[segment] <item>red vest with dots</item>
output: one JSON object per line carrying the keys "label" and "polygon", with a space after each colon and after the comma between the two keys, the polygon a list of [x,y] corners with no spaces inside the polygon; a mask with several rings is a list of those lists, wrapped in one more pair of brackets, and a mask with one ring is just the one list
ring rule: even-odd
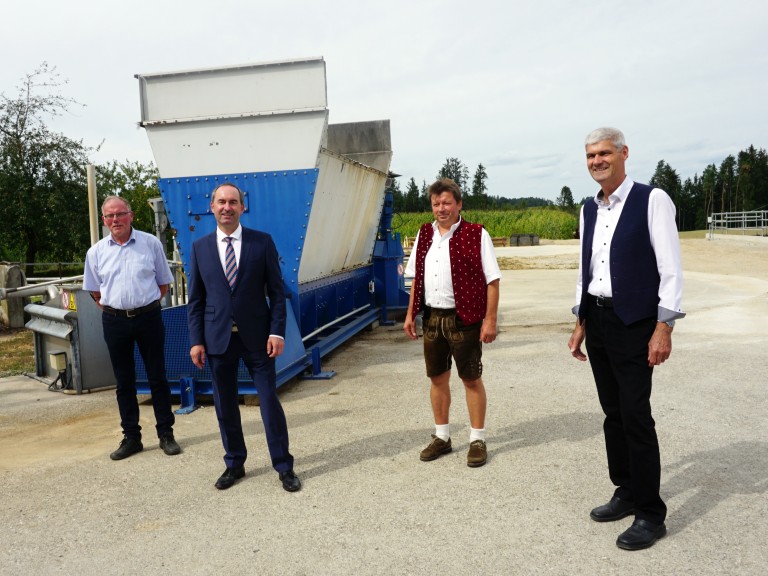
{"label": "red vest with dots", "polygon": [[[487,285],[481,259],[481,237],[483,226],[479,224],[473,224],[462,219],[449,241],[449,253],[454,297],[457,314],[466,325],[473,324],[482,321],[486,313],[487,299]],[[426,223],[420,228],[416,256],[416,273],[413,281],[414,299],[413,308],[410,312],[413,319],[425,307],[425,262],[427,253],[432,244],[434,231],[432,223]]]}

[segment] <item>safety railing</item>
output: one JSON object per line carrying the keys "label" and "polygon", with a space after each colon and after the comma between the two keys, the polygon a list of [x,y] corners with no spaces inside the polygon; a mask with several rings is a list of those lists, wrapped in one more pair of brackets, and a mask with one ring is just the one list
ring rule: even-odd
{"label": "safety railing", "polygon": [[751,211],[749,212],[736,212],[714,213],[709,217],[709,225],[710,239],[715,234],[739,235],[748,236],[758,236],[763,237],[768,236],[768,211]]}

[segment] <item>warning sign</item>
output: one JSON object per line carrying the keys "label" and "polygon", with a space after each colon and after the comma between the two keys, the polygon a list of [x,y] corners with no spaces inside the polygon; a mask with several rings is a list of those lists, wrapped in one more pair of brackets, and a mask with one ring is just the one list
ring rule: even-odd
{"label": "warning sign", "polygon": [[61,294],[61,302],[62,308],[67,309],[73,311],[77,311],[75,295],[74,292],[64,291]]}

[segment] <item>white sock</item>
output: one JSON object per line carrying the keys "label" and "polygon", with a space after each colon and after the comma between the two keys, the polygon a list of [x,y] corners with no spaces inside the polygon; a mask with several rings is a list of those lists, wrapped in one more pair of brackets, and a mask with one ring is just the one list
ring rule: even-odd
{"label": "white sock", "polygon": [[437,425],[436,423],[435,427],[436,431],[434,435],[444,441],[448,441],[450,438],[450,433],[449,429],[451,424]]}
{"label": "white sock", "polygon": [[486,432],[485,428],[481,429],[470,428],[470,436],[469,440],[471,444],[473,441],[480,440],[485,441],[485,432]]}

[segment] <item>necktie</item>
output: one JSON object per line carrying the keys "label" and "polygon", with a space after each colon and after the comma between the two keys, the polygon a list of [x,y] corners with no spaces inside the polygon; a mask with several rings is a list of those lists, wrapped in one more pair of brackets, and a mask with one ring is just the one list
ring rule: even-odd
{"label": "necktie", "polygon": [[235,239],[231,237],[227,237],[223,239],[227,242],[225,253],[225,272],[230,288],[233,289],[237,276],[237,264],[233,247],[232,242]]}

